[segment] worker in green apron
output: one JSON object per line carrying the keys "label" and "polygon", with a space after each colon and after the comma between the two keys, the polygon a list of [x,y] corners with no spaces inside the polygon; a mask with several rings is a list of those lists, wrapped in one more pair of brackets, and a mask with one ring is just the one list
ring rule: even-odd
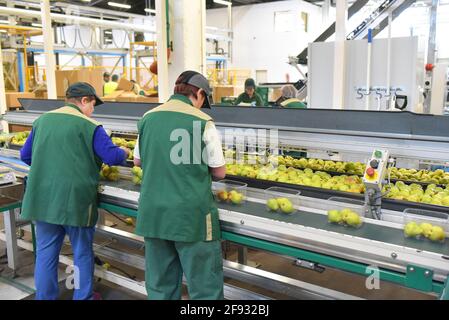
{"label": "worker in green apron", "polygon": [[305,109],[308,107],[302,102],[296,98],[297,92],[296,88],[292,85],[286,85],[281,88],[282,96],[276,101],[276,105],[277,105],[283,108],[290,108]]}
{"label": "worker in green apron", "polygon": [[200,110],[201,107],[210,108],[209,96],[211,92],[207,79],[197,72],[187,71],[180,75],[176,82],[173,96],[164,104],[146,113],[138,123],[139,138],[134,153],[135,165],[141,165],[143,173],[136,228],[136,233],[145,237],[146,277],[146,287],[149,299],[181,299],[182,279],[184,273],[186,279],[190,299],[223,299],[223,272],[218,211],[211,190],[211,176],[221,179],[225,177],[225,164],[220,137],[210,116]]}
{"label": "worker in green apron", "polygon": [[245,92],[244,92],[238,96],[237,100],[233,103],[236,105],[258,106],[260,106],[260,107],[264,105],[262,97],[255,91],[256,89],[256,85],[254,80],[250,78],[245,81]]}
{"label": "worker in green apron", "polygon": [[73,251],[74,263],[74,300],[86,300],[94,298],[93,290],[94,256],[93,250],[94,228],[97,221],[97,196],[99,180],[99,172],[102,162],[111,165],[118,165],[125,162],[130,151],[125,148],[120,148],[114,145],[102,126],[91,117],[95,106],[102,104],[93,87],[86,83],[75,83],[68,88],[66,94],[66,102],[64,106],[44,114],[35,121],[31,132],[21,151],[21,159],[30,166],[21,214],[22,219],[35,221],[36,229],[36,257],[35,272],[36,300],[56,300],[59,294],[58,273],[59,256],[65,235],[69,237]]}

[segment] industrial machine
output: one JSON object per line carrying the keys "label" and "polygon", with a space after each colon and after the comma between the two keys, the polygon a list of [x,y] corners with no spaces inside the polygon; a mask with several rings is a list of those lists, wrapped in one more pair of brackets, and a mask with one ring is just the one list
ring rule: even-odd
{"label": "industrial machine", "polygon": [[[334,189],[286,182],[280,179],[270,181],[258,174],[231,174],[227,178],[248,184],[246,200],[243,204],[217,203],[219,209],[223,241],[239,245],[239,262],[224,261],[225,276],[282,294],[301,299],[355,299],[359,297],[252,267],[245,258],[248,247],[272,254],[292,258],[298,266],[319,272],[328,267],[367,277],[375,270],[379,280],[385,281],[432,295],[436,298],[447,298],[449,267],[449,240],[438,242],[404,236],[404,211],[411,208],[420,211],[424,220],[431,211],[447,216],[449,207],[442,205],[443,198],[433,203],[408,201],[402,195],[392,198],[386,196],[392,188],[412,183],[404,180],[394,186],[388,166],[405,167],[411,169],[426,169],[435,164],[445,164],[449,156],[449,117],[422,115],[405,112],[376,112],[351,110],[246,108],[236,107],[214,107],[205,111],[214,118],[218,129],[227,139],[231,135],[235,141],[250,140],[256,130],[268,137],[276,137],[277,145],[258,145],[258,151],[279,149],[280,153],[306,152],[308,158],[320,156],[321,161],[361,161],[364,165],[362,175],[348,175],[350,181],[363,181],[363,187],[357,192],[348,192],[346,188]],[[136,217],[140,187],[131,181],[131,168],[120,168],[121,179],[117,181],[102,180],[99,190],[99,205],[104,211],[129,217]],[[137,137],[136,122],[143,114],[155,105],[132,103],[108,103],[95,109],[94,117],[116,136]],[[22,104],[26,111],[10,112],[4,116],[11,129],[31,127],[33,121],[42,113],[60,107],[61,101],[23,99]],[[267,210],[265,190],[273,186],[284,187],[301,192],[293,214],[273,213]],[[100,217],[97,233],[135,248],[142,247],[143,239],[128,231],[116,229],[105,224],[105,217]],[[144,261],[142,256],[97,244],[94,251],[98,255],[143,269]],[[363,225],[357,228],[346,227],[328,222],[328,210],[349,209],[363,213]],[[96,275],[141,293],[145,292],[143,284],[103,270],[97,270]],[[225,293],[226,298],[267,298],[226,284]],[[415,188],[440,188],[444,194],[443,184],[414,182]],[[9,150],[1,149],[2,159],[5,163],[19,155]],[[322,176],[337,176],[343,172],[329,172]],[[61,262],[71,264],[70,257],[64,257]]]}

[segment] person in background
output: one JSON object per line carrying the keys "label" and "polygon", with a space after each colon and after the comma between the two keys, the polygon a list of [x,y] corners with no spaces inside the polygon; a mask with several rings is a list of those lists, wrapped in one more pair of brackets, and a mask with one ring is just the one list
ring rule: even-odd
{"label": "person in background", "polygon": [[106,96],[112,94],[117,89],[118,85],[118,79],[119,79],[118,75],[114,74],[111,79],[111,81],[104,84],[104,96]]}
{"label": "person in background", "polygon": [[133,83],[133,87],[132,91],[137,95],[140,95],[145,96],[145,94],[144,90],[142,90],[140,86],[135,80],[133,80],[129,81]]}
{"label": "person in background", "polygon": [[110,74],[111,73],[105,72],[104,71],[103,77],[104,83],[108,83],[109,82],[111,77]]}
{"label": "person in background", "polygon": [[250,78],[245,81],[245,92],[240,95],[234,103],[234,105],[241,105],[258,106],[262,106],[264,105],[262,97],[256,92],[256,88],[255,81]]}
{"label": "person in background", "polygon": [[66,102],[63,107],[46,113],[34,121],[32,130],[20,152],[21,160],[30,166],[22,207],[21,216],[24,220],[36,221],[36,253],[35,274],[36,300],[56,300],[59,294],[58,271],[59,255],[66,235],[68,235],[73,250],[74,264],[74,276],[77,281],[74,292],[73,300],[86,300],[93,299],[94,261],[93,242],[96,222],[98,217],[97,206],[97,196],[99,180],[99,173],[102,163],[117,165],[125,163],[130,151],[126,148],[120,148],[114,145],[102,126],[91,118],[95,106],[102,104],[93,87],[87,83],[75,83],[66,90]]}
{"label": "person in background", "polygon": [[134,164],[142,167],[143,173],[136,228],[135,232],[145,238],[146,286],[149,300],[179,300],[182,296],[182,281],[184,273],[187,283],[189,298],[193,300],[204,299],[212,300],[223,299],[223,271],[218,212],[211,189],[212,176],[221,180],[225,177],[226,169],[221,140],[212,118],[199,109],[210,108],[209,98],[211,91],[208,81],[203,75],[193,71],[185,71],[178,78],[175,85],[174,94],[166,103],[146,113],[138,123],[138,142],[134,151]]}
{"label": "person in background", "polygon": [[282,96],[276,101],[275,105],[285,108],[296,108],[303,109],[307,108],[305,104],[298,99],[296,98],[297,92],[296,88],[292,85],[286,85],[281,88]]}

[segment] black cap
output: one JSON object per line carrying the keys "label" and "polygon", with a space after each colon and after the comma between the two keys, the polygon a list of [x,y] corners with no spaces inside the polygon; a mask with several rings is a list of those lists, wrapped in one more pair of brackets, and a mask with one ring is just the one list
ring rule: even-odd
{"label": "black cap", "polygon": [[245,88],[251,88],[249,87],[255,88],[256,86],[255,82],[252,78],[248,78],[247,80],[246,78],[245,84]]}
{"label": "black cap", "polygon": [[74,98],[79,97],[94,96],[96,100],[95,106],[97,106],[103,104],[103,101],[98,97],[94,88],[89,84],[85,82],[78,82],[73,84],[67,89],[66,94],[66,98]]}
{"label": "black cap", "polygon": [[212,94],[212,89],[210,88],[208,80],[201,74],[197,72],[193,71],[184,71],[178,78],[176,82],[176,85],[182,83],[191,85],[203,90],[206,94],[204,103],[202,107],[203,108],[211,108],[211,104],[210,102],[212,98],[211,96]]}

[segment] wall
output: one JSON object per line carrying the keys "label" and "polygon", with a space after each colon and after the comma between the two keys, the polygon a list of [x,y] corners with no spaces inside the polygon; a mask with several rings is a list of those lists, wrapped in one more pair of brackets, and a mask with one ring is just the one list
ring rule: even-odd
{"label": "wall", "polygon": [[[292,0],[261,4],[233,7],[233,29],[234,33],[233,50],[233,59],[228,68],[245,68],[255,70],[268,70],[267,82],[285,82],[285,74],[289,73],[292,81],[297,81],[300,76],[299,72],[287,64],[289,56],[296,56],[312,41],[318,36],[322,28],[321,8],[299,0]],[[207,10],[207,26],[222,28],[227,28],[228,19],[227,8]],[[293,24],[293,30],[284,32],[275,32],[274,20],[275,12],[281,12],[290,11],[295,17]],[[308,33],[300,30],[301,22],[301,11],[309,14]],[[223,41],[220,46],[227,49]],[[210,43],[208,52],[212,51]]]}

